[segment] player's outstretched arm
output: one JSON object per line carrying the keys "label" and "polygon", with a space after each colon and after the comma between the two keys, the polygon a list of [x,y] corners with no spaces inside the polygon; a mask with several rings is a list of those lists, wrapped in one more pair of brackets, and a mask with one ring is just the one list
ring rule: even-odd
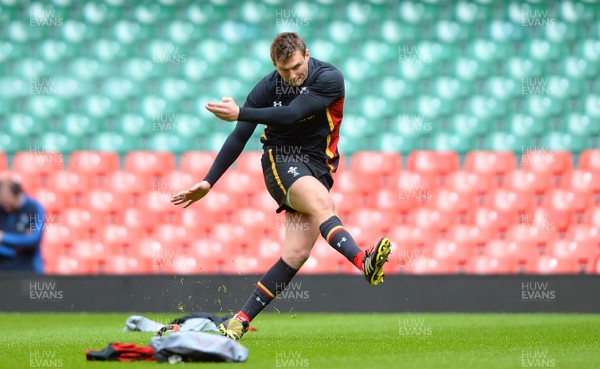
{"label": "player's outstretched arm", "polygon": [[185,203],[184,208],[187,208],[195,202],[203,198],[210,191],[211,187],[210,183],[206,181],[201,181],[190,188],[186,190],[180,192],[174,195],[170,201],[176,205],[179,205]]}

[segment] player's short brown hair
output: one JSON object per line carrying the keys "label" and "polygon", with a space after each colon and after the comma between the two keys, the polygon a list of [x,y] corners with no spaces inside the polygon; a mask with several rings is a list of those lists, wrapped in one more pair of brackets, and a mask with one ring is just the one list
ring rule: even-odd
{"label": "player's short brown hair", "polygon": [[270,55],[274,65],[275,65],[277,61],[284,61],[290,57],[296,50],[300,51],[303,56],[306,52],[306,46],[304,41],[297,33],[293,32],[284,32],[278,34],[273,41],[270,48]]}

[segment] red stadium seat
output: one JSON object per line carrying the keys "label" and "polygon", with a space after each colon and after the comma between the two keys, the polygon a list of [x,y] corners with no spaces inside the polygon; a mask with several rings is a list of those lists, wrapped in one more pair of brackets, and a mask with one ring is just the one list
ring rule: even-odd
{"label": "red stadium seat", "polygon": [[395,224],[400,223],[394,216],[394,211],[385,211],[369,208],[361,208],[355,210],[346,220],[347,225],[353,225],[362,228],[367,228],[373,231],[378,231],[379,234],[389,230]]}
{"label": "red stadium seat", "polygon": [[584,224],[573,224],[568,229],[566,238],[578,243],[592,244],[596,247],[600,247],[600,228]]}
{"label": "red stadium seat", "polygon": [[584,170],[591,171],[596,173],[600,173],[600,149],[588,149],[583,151],[582,151],[579,158],[579,162],[578,167],[580,170]]}
{"label": "red stadium seat", "polygon": [[9,170],[8,169],[8,162],[6,153],[2,152],[0,152],[0,172]]}
{"label": "red stadium seat", "polygon": [[432,246],[424,248],[424,256],[436,259],[451,259],[463,265],[469,257],[475,253],[475,243],[467,240],[463,240],[457,241],[450,239],[438,238]]}
{"label": "red stadium seat", "polygon": [[459,158],[457,153],[452,151],[445,152],[435,151],[418,151],[418,150],[410,153],[408,157],[407,166],[408,170],[431,174],[444,175],[459,169]]}
{"label": "red stadium seat", "polygon": [[225,216],[221,213],[209,213],[202,209],[193,206],[181,211],[181,219],[180,224],[187,229],[187,231],[191,238],[195,239],[208,237],[210,231],[214,224],[225,221]]}
{"label": "red stadium seat", "polygon": [[526,273],[541,274],[570,274],[579,273],[580,269],[575,259],[558,258],[550,255],[541,255],[536,259],[529,260],[525,268]]}
{"label": "red stadium seat", "polygon": [[393,184],[392,177],[401,170],[402,160],[400,153],[391,152],[369,151],[360,151],[353,154],[351,159],[350,166],[351,171],[358,173],[364,177],[373,177],[377,178],[379,187],[385,186],[388,184]]}
{"label": "red stadium seat", "polygon": [[218,223],[213,226],[209,239],[235,248],[235,250],[231,250],[231,253],[242,254],[245,248],[253,247],[249,244],[254,242],[254,239],[250,240],[246,237],[247,230],[243,226],[234,224],[224,223]]}
{"label": "red stadium seat", "polygon": [[440,274],[457,274],[462,270],[456,259],[438,259],[430,257],[421,257],[410,260],[403,268],[403,271],[407,274],[417,274],[421,275]]}
{"label": "red stadium seat", "polygon": [[[247,230],[249,229],[256,230],[259,235],[264,236],[270,232],[273,228],[278,226],[279,218],[275,214],[275,212],[266,212],[261,209],[258,209],[250,207],[240,208],[233,213],[231,217],[231,223],[242,226]],[[279,226],[283,226],[281,223]]]}
{"label": "red stadium seat", "polygon": [[64,226],[58,227],[50,227],[45,229],[40,248],[43,262],[44,260],[60,255],[66,255],[70,248],[73,240],[78,238],[77,235],[73,235],[70,229]]}
{"label": "red stadium seat", "polygon": [[90,259],[103,260],[110,256],[112,250],[108,250],[103,242],[91,240],[87,239],[88,240],[73,240],[69,255],[76,258],[81,259]]}
{"label": "red stadium seat", "polygon": [[179,255],[171,261],[173,262],[165,263],[160,273],[167,274],[186,275],[203,273],[204,274],[216,274],[219,270],[219,265],[211,260],[200,260],[193,256],[187,255]]}
{"label": "red stadium seat", "polygon": [[237,171],[261,178],[263,174],[262,170],[261,159],[263,153],[260,151],[245,151],[240,154],[237,160],[237,164],[236,169]]}
{"label": "red stadium seat", "polygon": [[92,187],[92,181],[90,177],[84,174],[64,170],[62,171],[58,171],[48,177],[48,187],[50,190],[64,194],[67,198],[68,206],[76,206],[80,201],[82,195]]}
{"label": "red stadium seat", "polygon": [[88,209],[77,207],[70,207],[62,210],[59,217],[60,223],[71,230],[71,237],[76,237],[76,239],[83,238],[89,238],[92,234],[101,232],[105,226],[110,222],[110,214],[103,211],[95,211],[92,209]]}
{"label": "red stadium seat", "polygon": [[443,188],[454,191],[464,193],[476,195],[482,195],[496,188],[496,180],[488,175],[474,172],[462,171],[456,171],[448,174],[444,180]]}
{"label": "red stadium seat", "polygon": [[127,205],[126,199],[123,195],[100,189],[92,189],[82,195],[81,206],[89,209],[93,211],[105,212],[111,214],[112,217],[116,217],[117,214],[122,212]]}
{"label": "red stadium seat", "polygon": [[254,193],[249,196],[249,206],[269,213],[274,213],[278,206],[274,199],[271,196],[264,186],[263,188]]}
{"label": "red stadium seat", "polygon": [[596,172],[580,170],[573,170],[562,176],[560,186],[562,188],[571,190],[591,199],[594,193],[600,194],[600,172]]}
{"label": "red stadium seat", "polygon": [[451,217],[446,216],[438,210],[433,208],[417,208],[408,213],[407,224],[417,228],[421,229],[430,234],[436,234],[442,231],[446,231],[451,225],[456,223],[456,219]]}
{"label": "red stadium seat", "polygon": [[428,202],[427,206],[434,208],[444,214],[449,216],[453,216],[457,214],[465,214],[473,208],[477,203],[477,197],[473,194],[445,189],[442,188],[432,193],[432,198]]}
{"label": "red stadium seat", "polygon": [[77,258],[70,256],[61,255],[47,259],[44,266],[44,273],[51,275],[83,275],[98,274],[100,269],[98,259],[87,259]]}
{"label": "red stadium seat", "polygon": [[129,275],[150,274],[155,273],[155,268],[154,270],[152,259],[148,258],[143,258],[137,255],[136,256],[124,255],[112,255],[101,263],[101,270],[102,274],[113,275]]}
{"label": "red stadium seat", "polygon": [[138,204],[138,208],[142,209],[151,220],[153,225],[163,223],[180,223],[182,211],[186,211],[180,206],[175,206],[171,201],[173,195],[168,192],[159,192],[151,191],[146,193],[142,194]]}
{"label": "red stadium seat", "polygon": [[126,171],[138,173],[145,173],[160,177],[167,172],[175,170],[175,158],[173,153],[169,152],[141,151],[129,151],[125,157],[125,164],[124,168]]}
{"label": "red stadium seat", "polygon": [[516,167],[516,157],[512,151],[501,152],[493,151],[478,151],[476,150],[468,152],[465,158],[464,169],[468,171],[479,173],[486,175],[504,176],[508,172],[513,171]]}
{"label": "red stadium seat", "polygon": [[126,200],[126,205],[133,205],[135,201],[135,198],[140,196],[144,193],[152,190],[154,182],[152,176],[142,173],[131,173],[126,171],[116,170],[118,171],[108,172],[102,181],[102,185],[98,187],[110,192],[122,195]]}
{"label": "red stadium seat", "polygon": [[590,260],[590,262],[587,266],[586,269],[587,273],[592,274],[600,274],[600,256],[598,256],[594,259]]}
{"label": "red stadium seat", "polygon": [[388,233],[388,237],[394,246],[393,254],[395,258],[398,254],[407,253],[411,253],[418,248],[422,247],[427,244],[433,244],[432,240],[437,238],[437,234],[416,226],[399,224],[392,227]]}
{"label": "red stadium seat", "polygon": [[550,225],[522,224],[513,224],[507,231],[506,238],[516,242],[531,243],[540,246],[546,245],[558,236],[558,231]]}
{"label": "red stadium seat", "polygon": [[173,195],[181,191],[186,190],[191,187],[196,183],[200,182],[200,179],[194,178],[194,176],[186,172],[182,171],[175,170],[164,173],[159,180],[155,180],[152,187],[152,191],[158,191],[166,193],[172,196]]}
{"label": "red stadium seat", "polygon": [[374,177],[364,177],[358,173],[346,170],[336,172],[333,176],[335,182],[334,187],[335,190],[343,193],[358,197],[361,204],[364,202],[363,197],[369,192],[379,188],[377,185],[377,179]]}
{"label": "red stadium seat", "polygon": [[242,254],[234,254],[227,258],[227,259],[223,265],[223,271],[225,274],[238,275],[257,275],[262,274],[270,268],[271,264],[267,263],[263,259],[253,256],[246,255]]}
{"label": "red stadium seat", "polygon": [[142,238],[144,239],[139,239],[137,243],[132,245],[131,254],[144,258],[150,259],[152,262],[152,269],[154,273],[160,273],[171,265],[177,257],[184,254],[183,250],[179,247],[170,242],[166,243],[162,243],[153,238]]}
{"label": "red stadium seat", "polygon": [[74,151],[70,156],[68,167],[70,171],[83,174],[87,174],[95,178],[104,176],[111,172],[119,170],[119,155],[115,152],[87,151]]}
{"label": "red stadium seat", "polygon": [[145,234],[140,228],[129,228],[123,225],[111,224],[106,224],[101,230],[98,237],[105,246],[108,251],[114,255],[117,254],[123,254],[130,250],[132,246],[137,243],[139,239],[145,238]]}
{"label": "red stadium seat", "polygon": [[504,211],[484,206],[475,207],[471,212],[467,213],[467,218],[466,222],[475,226],[483,230],[488,230],[493,233],[500,231],[504,231],[512,224],[517,221],[517,215],[516,211]]}
{"label": "red stadium seat", "polygon": [[12,171],[26,175],[29,174],[33,174],[43,176],[49,175],[57,171],[65,169],[64,162],[64,158],[62,154],[58,152],[45,152],[21,151],[14,155],[12,166]]}
{"label": "red stadium seat", "polygon": [[480,228],[476,226],[467,224],[457,224],[450,227],[448,231],[447,238],[456,242],[460,244],[466,244],[476,246],[483,246],[490,239],[494,238],[498,236],[498,232],[497,231],[484,228]]}
{"label": "red stadium seat", "polygon": [[532,213],[525,214],[522,219],[527,223],[533,224],[537,224],[538,227],[545,228],[555,229],[560,232],[565,232],[571,223],[575,222],[576,216],[573,212],[557,210],[551,207],[545,206],[536,208]]}
{"label": "red stadium seat", "polygon": [[29,194],[34,198],[40,202],[44,208],[45,212],[46,222],[54,215],[60,214],[64,209],[68,207],[69,203],[69,199],[67,195],[61,192],[57,192],[52,190],[43,188],[40,188]]}
{"label": "red stadium seat", "polygon": [[600,229],[600,205],[596,205],[598,206],[590,206],[585,212],[583,218],[583,223]]}
{"label": "red stadium seat", "polygon": [[157,224],[153,229],[153,233],[151,237],[156,240],[163,244],[170,243],[170,247],[175,247],[182,252],[184,251],[183,249],[189,245],[193,240],[186,228],[180,225],[170,224]]}
{"label": "red stadium seat", "polygon": [[546,254],[552,255],[558,258],[575,259],[580,265],[585,266],[599,255],[600,255],[600,248],[592,242],[578,242],[567,239],[558,239],[551,242],[549,246],[549,252]]}
{"label": "red stadium seat", "polygon": [[230,245],[229,243],[225,243],[210,239],[204,238],[200,239],[194,239],[189,246],[187,250],[187,254],[194,256],[200,260],[208,260],[212,261],[219,260],[223,260],[228,257],[226,256],[230,254],[235,250],[229,249]]}
{"label": "red stadium seat", "polygon": [[591,196],[587,194],[567,189],[558,188],[550,191],[545,195],[541,205],[558,213],[562,213],[561,217],[567,217],[570,215],[578,213],[583,213],[591,203]]}
{"label": "red stadium seat", "polygon": [[521,158],[521,168],[537,172],[548,173],[555,176],[559,176],[573,169],[573,162],[572,153],[569,151],[557,151],[537,150],[525,151]]}
{"label": "red stadium seat", "polygon": [[511,214],[512,213],[524,213],[530,211],[535,208],[535,198],[532,192],[528,191],[520,191],[510,190],[502,188],[499,188],[486,195],[484,206],[493,209]]}
{"label": "red stadium seat", "polygon": [[311,256],[304,264],[298,272],[300,274],[337,274],[345,272],[345,268],[342,267],[338,258],[328,257],[330,258],[323,257],[319,257]]}
{"label": "red stadium seat", "polygon": [[57,152],[46,152],[20,151],[13,156],[12,171],[20,175],[25,189],[29,191],[33,189],[45,186],[49,176],[58,171],[64,170],[64,159],[62,154]]}
{"label": "red stadium seat", "polygon": [[190,151],[184,153],[181,158],[180,166],[180,170],[193,176],[196,181],[200,181],[208,172],[214,161],[216,157],[217,153],[213,152],[205,151]]}
{"label": "red stadium seat", "polygon": [[516,260],[511,257],[499,257],[484,255],[472,255],[467,261],[465,267],[465,273],[474,274],[513,274],[519,272],[519,266]]}
{"label": "red stadium seat", "polygon": [[336,208],[337,212],[341,219],[345,219],[358,207],[360,199],[359,200],[356,196],[349,193],[341,192],[335,190],[336,186],[331,192],[331,195]]}
{"label": "red stadium seat", "polygon": [[131,207],[127,207],[122,211],[119,224],[124,226],[129,229],[133,230],[137,233],[146,234],[151,232],[156,224],[158,224],[158,221],[148,216],[144,209]]}
{"label": "red stadium seat", "polygon": [[398,203],[398,211],[404,214],[422,205],[432,198],[434,192],[438,187],[438,180],[437,175],[433,174],[421,173],[409,171],[402,171],[397,175]]}
{"label": "red stadium seat", "polygon": [[517,192],[534,193],[539,195],[545,193],[550,188],[554,186],[553,178],[547,173],[528,170],[517,169],[506,173],[503,179],[501,188]]}
{"label": "red stadium seat", "polygon": [[263,178],[255,175],[249,174],[239,171],[229,170],[219,180],[215,186],[217,186],[222,190],[230,194],[238,197],[243,204],[249,203],[249,196],[261,190],[264,186],[264,182]]}
{"label": "red stadium seat", "polygon": [[537,246],[534,242],[519,242],[508,239],[490,239],[486,244],[483,250],[483,255],[495,258],[513,258],[520,264],[524,265],[528,259],[536,258],[539,254]]}

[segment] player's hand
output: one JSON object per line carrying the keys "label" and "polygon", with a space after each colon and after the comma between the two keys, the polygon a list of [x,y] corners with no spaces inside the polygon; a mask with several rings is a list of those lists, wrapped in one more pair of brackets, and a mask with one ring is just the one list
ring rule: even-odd
{"label": "player's hand", "polygon": [[171,200],[175,205],[179,205],[188,202],[184,206],[185,209],[195,202],[203,198],[211,189],[211,185],[206,181],[201,181],[193,186],[189,189],[178,193],[173,196]]}
{"label": "player's hand", "polygon": [[231,97],[223,97],[220,102],[210,102],[204,107],[219,118],[226,121],[237,121],[239,116],[240,108]]}

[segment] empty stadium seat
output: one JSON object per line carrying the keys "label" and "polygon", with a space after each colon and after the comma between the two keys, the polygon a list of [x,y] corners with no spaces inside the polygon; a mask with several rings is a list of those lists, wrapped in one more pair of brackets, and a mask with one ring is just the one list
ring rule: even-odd
{"label": "empty stadium seat", "polygon": [[356,172],[365,177],[374,176],[378,178],[380,185],[384,185],[392,176],[400,171],[402,161],[400,153],[386,152],[360,151],[353,154],[351,159],[350,168],[353,172]]}
{"label": "empty stadium seat", "polygon": [[456,274],[460,272],[461,268],[458,262],[454,259],[440,259],[429,257],[421,257],[412,259],[404,265],[401,269],[404,273],[409,274],[427,275],[436,274]]}
{"label": "empty stadium seat", "polygon": [[65,170],[54,172],[48,179],[48,183],[47,187],[51,190],[62,193],[68,197],[68,204],[72,206],[76,205],[78,199],[82,196],[84,192],[88,191],[92,185],[91,178],[87,175]]}
{"label": "empty stadium seat", "polygon": [[149,173],[155,176],[160,176],[165,173],[170,171],[175,170],[175,158],[173,153],[169,152],[145,151],[130,151],[125,156],[124,170],[139,173]]}
{"label": "empty stadium seat", "polygon": [[130,275],[151,274],[155,272],[151,258],[144,258],[137,255],[111,255],[111,257],[106,259],[102,264],[101,262],[100,270],[102,274],[111,275]]}
{"label": "empty stadium seat", "polygon": [[596,205],[597,206],[590,206],[585,212],[583,218],[583,223],[597,228],[600,228],[600,206]]}
{"label": "empty stadium seat", "polygon": [[537,194],[539,195],[545,193],[550,188],[554,186],[553,178],[547,173],[521,169],[516,169],[506,173],[503,179],[501,187],[511,191]]}
{"label": "empty stadium seat", "polygon": [[587,149],[589,150],[584,150],[581,154],[579,158],[579,162],[578,167],[581,170],[589,170],[595,172],[600,172],[600,149]]}
{"label": "empty stadium seat", "polygon": [[548,255],[552,255],[558,258],[575,260],[580,266],[584,268],[600,254],[600,248],[592,242],[580,241],[575,241],[567,239],[559,239],[552,241],[548,248],[549,250]]}
{"label": "empty stadium seat", "polygon": [[68,167],[70,171],[88,174],[94,176],[104,176],[113,171],[119,170],[119,157],[117,153],[113,152],[85,151],[75,151],[70,155]]}
{"label": "empty stadium seat", "polygon": [[488,230],[493,233],[496,232],[504,231],[517,220],[517,216],[516,211],[505,211],[485,206],[479,206],[467,212],[466,221],[467,224],[471,224],[483,230]]}
{"label": "empty stadium seat", "polygon": [[467,260],[464,271],[470,274],[513,274],[519,272],[519,267],[517,261],[511,257],[499,257],[484,255],[473,255]]}
{"label": "empty stadium seat", "polygon": [[486,255],[492,258],[514,258],[520,265],[524,265],[529,259],[536,258],[539,254],[538,248],[536,243],[531,241],[518,241],[510,239],[505,239],[496,238],[488,240],[483,250],[483,255]]}
{"label": "empty stadium seat", "polygon": [[413,171],[427,173],[431,174],[446,175],[451,172],[459,169],[459,158],[457,152],[418,151],[414,151],[409,154],[407,162],[407,169]]}
{"label": "empty stadium seat", "polygon": [[188,151],[181,156],[180,169],[182,171],[193,175],[197,182],[204,178],[208,172],[216,157],[216,153],[207,151]]}
{"label": "empty stadium seat", "polygon": [[549,255],[541,255],[536,259],[529,260],[526,265],[525,273],[542,274],[572,274],[579,273],[581,270],[576,261],[576,260],[569,258],[559,258]]}
{"label": "empty stadium seat", "polygon": [[6,171],[8,168],[8,163],[7,156],[5,152],[0,152],[0,172],[2,171]]}
{"label": "empty stadium seat", "polygon": [[154,185],[155,181],[151,176],[143,173],[134,173],[123,170],[114,170],[116,171],[107,172],[105,176],[96,187],[116,194],[122,195],[127,206],[133,206],[135,203],[135,198],[140,196],[145,193],[155,190]]}
{"label": "empty stadium seat", "polygon": [[82,275],[97,274],[100,269],[98,260],[94,259],[85,259],[64,255],[59,255],[45,260],[44,265],[44,273],[50,275]]}
{"label": "empty stadium seat", "polygon": [[572,155],[570,151],[551,151],[533,148],[522,153],[521,160],[521,168],[533,171],[545,173],[549,173],[556,176],[561,175],[572,169],[573,165]]}
{"label": "empty stadium seat", "polygon": [[496,185],[496,180],[488,175],[475,172],[463,171],[456,171],[448,174],[444,179],[443,188],[457,192],[475,195],[482,195],[495,189]]}
{"label": "empty stadium seat", "polygon": [[247,151],[241,153],[237,160],[236,170],[250,175],[257,176],[260,178],[262,177],[262,171],[261,158],[263,153],[259,151]]}
{"label": "empty stadium seat", "polygon": [[[64,164],[64,159],[63,154],[56,152],[28,151],[19,151],[14,156],[11,170],[21,175],[24,178],[30,179],[33,186],[37,188],[44,185],[48,177],[55,172],[65,169]],[[23,183],[27,183],[24,179]]]}

